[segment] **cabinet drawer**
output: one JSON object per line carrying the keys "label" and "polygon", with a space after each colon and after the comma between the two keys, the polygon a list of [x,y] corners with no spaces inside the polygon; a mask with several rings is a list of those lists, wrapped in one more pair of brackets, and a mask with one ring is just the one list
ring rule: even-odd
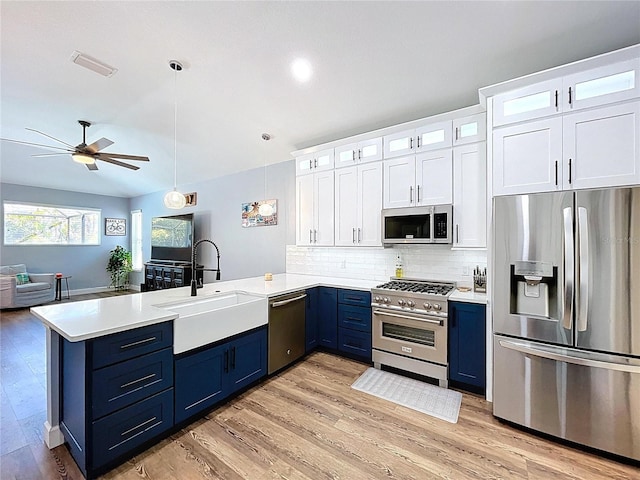
{"label": "cabinet drawer", "polygon": [[339,351],[357,356],[368,361],[371,361],[371,353],[372,347],[371,334],[366,332],[356,331],[339,327],[338,338],[338,347]]}
{"label": "cabinet drawer", "polygon": [[360,306],[365,306],[370,307],[371,303],[371,297],[370,292],[364,291],[349,290],[343,289],[338,289],[338,303],[345,304]]}
{"label": "cabinet drawer", "polygon": [[92,361],[93,370],[99,368],[172,346],[173,340],[173,327],[172,322],[164,322],[162,323],[148,326],[126,331],[110,335],[93,340],[92,345],[93,350]]}
{"label": "cabinet drawer", "polygon": [[347,305],[339,305],[338,312],[338,326],[342,328],[347,328],[371,333],[371,309],[368,307],[362,307]]}
{"label": "cabinet drawer", "polygon": [[92,417],[96,419],[120,409],[161,391],[173,385],[173,355],[171,347],[162,350],[97,370],[93,373],[92,392],[93,403],[92,408]]}
{"label": "cabinet drawer", "polygon": [[93,469],[98,468],[126,453],[132,449],[159,435],[173,425],[173,388],[162,392],[101,419],[93,423],[93,430],[92,441],[94,449],[93,464]]}

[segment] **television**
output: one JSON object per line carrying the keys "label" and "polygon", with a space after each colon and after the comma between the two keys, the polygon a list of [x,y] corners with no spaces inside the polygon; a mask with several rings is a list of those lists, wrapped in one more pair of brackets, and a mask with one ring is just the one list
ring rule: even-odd
{"label": "television", "polygon": [[180,262],[190,262],[195,232],[193,213],[170,216],[153,217],[151,223],[151,261],[157,260]]}

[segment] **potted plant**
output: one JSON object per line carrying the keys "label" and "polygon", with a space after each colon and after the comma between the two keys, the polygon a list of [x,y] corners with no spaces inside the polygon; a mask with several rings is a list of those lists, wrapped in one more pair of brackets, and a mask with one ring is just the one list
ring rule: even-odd
{"label": "potted plant", "polygon": [[128,286],[128,276],[131,271],[133,271],[131,253],[122,247],[117,245],[116,248],[110,251],[110,255],[106,269],[110,274],[111,280],[110,286],[113,286],[116,290],[120,289],[124,289],[127,284]]}

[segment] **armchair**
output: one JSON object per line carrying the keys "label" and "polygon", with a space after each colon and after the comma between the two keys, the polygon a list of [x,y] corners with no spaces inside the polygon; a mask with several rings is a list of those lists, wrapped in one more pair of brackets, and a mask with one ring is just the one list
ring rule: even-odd
{"label": "armchair", "polygon": [[[0,309],[29,307],[53,301],[55,297],[55,275],[52,273],[41,274],[27,273],[26,264],[17,264],[19,265],[0,266]],[[27,274],[29,279],[29,283],[18,284],[17,274]]]}

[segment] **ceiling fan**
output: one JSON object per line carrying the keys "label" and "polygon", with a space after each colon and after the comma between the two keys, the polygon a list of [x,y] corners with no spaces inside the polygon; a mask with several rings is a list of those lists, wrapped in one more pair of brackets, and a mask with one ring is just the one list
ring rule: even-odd
{"label": "ceiling fan", "polygon": [[49,149],[62,150],[62,152],[39,154],[31,155],[34,157],[41,157],[71,154],[73,160],[79,163],[85,164],[88,169],[93,171],[98,170],[95,160],[99,160],[133,170],[139,170],[138,166],[132,165],[122,162],[116,159],[121,159],[133,161],[149,161],[149,157],[101,152],[105,148],[115,143],[107,138],[102,138],[88,145],[86,143],[86,128],[91,126],[90,122],[83,120],[77,120],[83,129],[83,136],[82,143],[76,146],[71,145],[54,137],[34,129],[26,128],[28,130],[32,131],[49,138],[67,147],[68,148],[2,138],[0,140],[21,144],[46,148]]}

